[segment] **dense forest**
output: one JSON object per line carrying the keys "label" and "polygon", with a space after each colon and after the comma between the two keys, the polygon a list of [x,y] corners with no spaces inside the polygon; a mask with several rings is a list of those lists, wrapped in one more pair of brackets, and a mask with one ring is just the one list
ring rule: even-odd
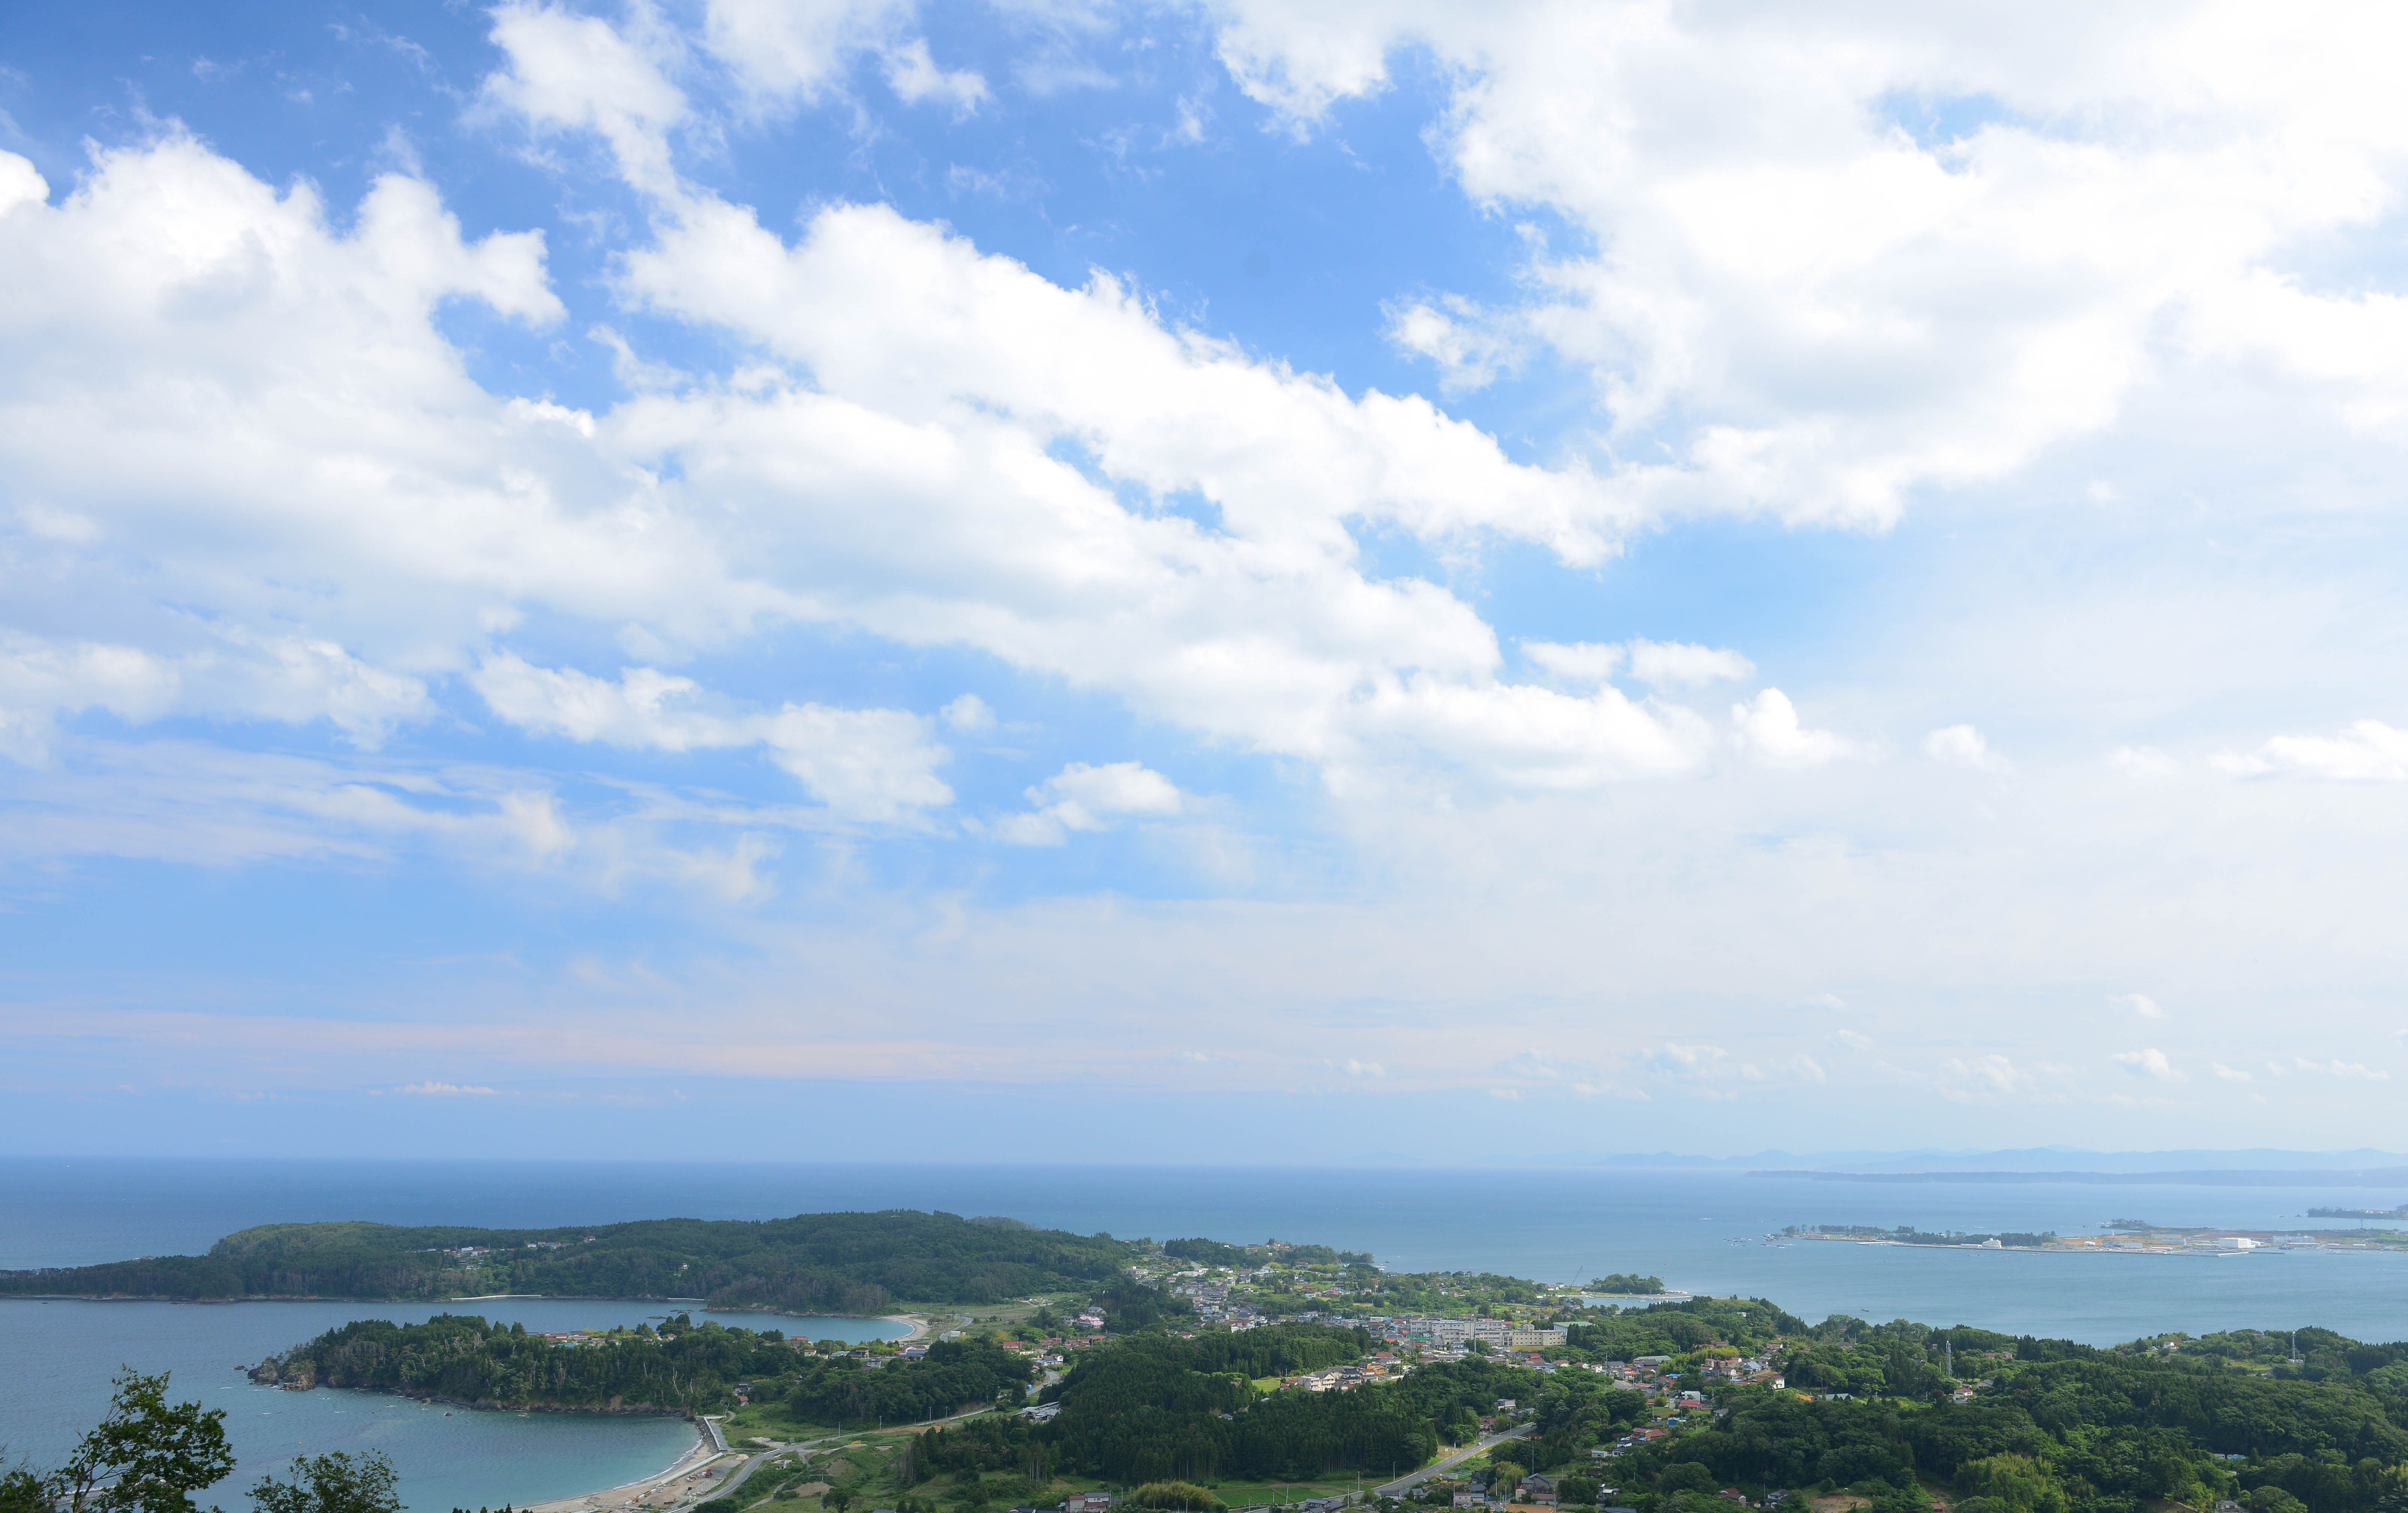
{"label": "dense forest", "polygon": [[345,1325],[292,1349],[270,1364],[280,1377],[307,1385],[385,1391],[487,1407],[694,1413],[732,1402],[735,1383],[794,1369],[796,1352],[778,1333],[694,1325],[683,1316],[599,1343],[568,1346],[473,1316],[439,1315],[421,1325],[366,1320]]}
{"label": "dense forest", "polygon": [[1728,1355],[1770,1349],[1777,1340],[1806,1334],[1805,1322],[1765,1300],[1698,1298],[1605,1313],[1601,1318],[1576,1318],[1568,1323],[1570,1353],[1583,1360],[1628,1362],[1645,1356],[1678,1356],[1725,1346]]}
{"label": "dense forest", "polygon": [[676,1316],[655,1332],[650,1326],[595,1337],[588,1343],[559,1343],[473,1316],[443,1315],[419,1325],[361,1320],[329,1332],[269,1363],[262,1373],[310,1386],[360,1388],[438,1398],[482,1407],[693,1413],[728,1407],[741,1384],[759,1397],[780,1397],[800,1421],[913,1423],[992,1405],[1006,1392],[1017,1398],[1033,1376],[1026,1361],[984,1340],[937,1343],[920,1362],[883,1356],[875,1367],[851,1355],[807,1354],[775,1330],[758,1332]]}
{"label": "dense forest", "polygon": [[766,1222],[671,1220],[540,1231],[398,1227],[357,1222],[271,1225],[243,1231],[219,1241],[206,1257],[168,1257],[76,1268],[0,1272],[0,1294],[168,1297],[189,1299],[263,1297],[439,1298],[510,1292],[570,1296],[697,1299],[715,1306],[765,1306],[801,1312],[873,1315],[903,1303],[992,1303],[1051,1289],[1085,1289],[1114,1283],[1134,1248],[1114,1240],[943,1214],[897,1211],[801,1216]]}
{"label": "dense forest", "polygon": [[895,1363],[875,1370],[847,1356],[810,1364],[784,1392],[784,1405],[795,1420],[804,1422],[828,1424],[868,1422],[910,1423],[946,1417],[969,1406],[991,1404],[1009,1392],[1015,1405],[1035,1373],[1025,1359],[984,1340],[937,1343],[919,1363]]}
{"label": "dense forest", "polygon": [[[1707,1513],[1719,1489],[1853,1491],[1872,1499],[1875,1513],[1928,1513],[1932,1491],[1942,1492],[1959,1513],[2132,1513],[2171,1501],[2202,1507],[2230,1497],[2258,1513],[2401,1513],[2408,1499],[2408,1344],[2368,1346],[2322,1330],[2298,1331],[2300,1362],[2290,1362],[2291,1335],[2245,1331],[2195,1340],[2174,1335],[2107,1349],[1969,1329],[1866,1323],[1839,1316],[1786,1343],[1780,1358],[1788,1386],[1815,1395],[1739,1386],[1717,1389],[1712,1423],[1636,1450],[1615,1463],[1625,1498],[1655,1513]],[[1951,1401],[1956,1382],[1984,1383],[1970,1402]]]}

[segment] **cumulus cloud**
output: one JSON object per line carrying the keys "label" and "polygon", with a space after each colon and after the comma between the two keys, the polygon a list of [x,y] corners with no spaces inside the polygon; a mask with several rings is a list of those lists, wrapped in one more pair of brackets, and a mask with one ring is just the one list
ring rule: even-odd
{"label": "cumulus cloud", "polygon": [[1755,672],[1753,662],[1735,650],[1686,644],[1653,642],[1641,639],[1627,644],[1632,677],[1657,688],[1696,688],[1718,681],[1743,679]]}
{"label": "cumulus cloud", "polygon": [[1453,394],[1481,389],[1518,364],[1523,345],[1476,305],[1459,296],[1446,295],[1433,301],[1417,300],[1389,307],[1387,335],[1396,346],[1428,360],[1439,369],[1442,391]]}
{"label": "cumulus cloud", "polygon": [[[2371,1081],[2389,1081],[2390,1074],[2386,1070],[2370,1067],[2363,1063],[2346,1062],[2338,1058],[2323,1061],[2305,1058],[2294,1058],[2288,1069],[2301,1073]],[[2285,1070],[2277,1064],[2275,1070]]]}
{"label": "cumulus cloud", "polygon": [[773,712],[721,713],[698,706],[695,681],[647,668],[627,668],[615,682],[570,669],[541,669],[506,652],[485,659],[470,679],[496,715],[530,731],[624,747],[676,751],[758,745],[832,810],[853,819],[890,821],[953,802],[953,792],[934,772],[951,754],[930,739],[930,721],[907,711],[789,704]]}
{"label": "cumulus cloud", "polygon": [[1627,667],[1632,678],[1658,689],[1701,687],[1717,681],[1742,679],[1755,673],[1753,662],[1735,650],[1675,643],[1659,643],[1641,639],[1623,644],[1523,642],[1522,651],[1548,673],[1569,683],[1592,685],[1603,683]]}
{"label": "cumulus cloud", "polygon": [[708,0],[701,40],[703,48],[731,73],[757,111],[781,110],[798,102],[816,100],[836,90],[847,66],[858,56],[876,56],[890,88],[907,104],[939,102],[967,112],[988,98],[987,81],[974,70],[941,68],[933,58],[927,39],[915,31],[915,0]]}
{"label": "cumulus cloud", "polygon": [[485,87],[488,101],[544,132],[589,130],[600,134],[616,154],[625,174],[644,187],[665,191],[674,182],[665,136],[688,115],[688,101],[644,49],[605,21],[545,4],[512,3],[493,10],[493,40],[511,57],[511,66],[490,77]]}
{"label": "cumulus cloud", "polygon": [[393,1091],[403,1094],[443,1097],[474,1096],[498,1096],[495,1089],[488,1086],[448,1083],[430,1079],[421,1083],[400,1086]]}
{"label": "cumulus cloud", "polygon": [[1101,764],[1072,763],[1055,776],[1025,791],[1036,809],[1006,818],[993,827],[995,835],[1016,845],[1063,846],[1071,832],[1100,833],[1127,819],[1166,819],[1177,817],[1185,809],[1186,798],[1168,778],[1133,761]]}
{"label": "cumulus cloud", "polygon": [[1924,738],[1923,749],[1927,756],[1944,764],[1995,773],[2010,770],[2011,764],[2003,756],[1991,749],[1982,733],[1971,724],[1960,724],[1934,730]]}
{"label": "cumulus cloud", "polygon": [[87,709],[103,709],[136,725],[180,713],[302,723],[323,718],[356,746],[373,749],[400,723],[426,717],[434,707],[422,680],[366,664],[334,643],[288,635],[259,636],[237,625],[208,628],[176,637],[185,647],[165,655],[134,646],[48,641],[0,630],[0,752],[30,764],[49,760],[60,720]]}
{"label": "cumulus cloud", "polygon": [[2132,993],[2114,996],[2109,1001],[2126,1006],[2142,1019],[2161,1020],[2166,1017],[2166,1011],[2156,1000],[2144,994]]}
{"label": "cumulus cloud", "polygon": [[[1543,207],[1570,222],[1597,250],[1567,251],[1534,237],[1524,305],[1469,321],[1440,293],[1412,306],[1398,338],[1471,382],[1486,371],[1472,330],[1515,330],[1588,370],[1617,437],[1669,440],[1670,459],[1627,451],[1612,479],[1619,493],[1647,511],[1770,511],[1796,520],[1886,523],[1916,490],[2003,478],[2051,446],[2108,426],[2142,381],[2171,364],[2261,364],[2326,388],[2334,412],[2358,427],[2396,426],[2408,412],[2408,307],[2388,294],[2324,288],[2269,263],[2292,248],[2372,225],[2394,201],[2388,179],[2408,139],[2369,60],[2389,45],[2392,17],[2372,8],[2291,25],[2229,6],[2176,5],[2139,13],[2061,3],[2021,11],[2028,31],[1960,11],[1706,9],[1546,0],[1470,8],[1387,2],[1302,7],[1258,0],[1226,0],[1217,48],[1239,87],[1306,135],[1340,102],[1385,89],[1393,54],[1422,51],[1455,82],[1436,144],[1468,193],[1489,206]],[[1936,132],[1921,118],[1945,111],[1965,124]]]}
{"label": "cumulus cloud", "polygon": [[993,710],[975,693],[965,693],[943,707],[939,716],[948,728],[966,734],[979,734],[993,730],[996,722]]}
{"label": "cumulus cloud", "polygon": [[1736,739],[1742,751],[1765,765],[1785,768],[1812,767],[1860,753],[1858,745],[1834,733],[1805,728],[1791,700],[1778,689],[1765,689],[1748,703],[1733,707],[1731,714]]}
{"label": "cumulus cloud", "polygon": [[2177,1081],[2186,1079],[2185,1074],[2173,1067],[2166,1054],[2158,1049],[2152,1048],[2114,1054],[2113,1060],[2131,1074],[2159,1080]]}
{"label": "cumulus cloud", "polygon": [[2034,1078],[2003,1054],[1989,1053],[1969,1058],[1947,1058],[1940,1063],[1941,1075],[1935,1085],[1942,1095],[1956,1102],[1985,1102],[2032,1092],[2036,1085]]}
{"label": "cumulus cloud", "polygon": [[2378,721],[2363,720],[2353,722],[2342,735],[2331,736],[2279,736],[2269,740],[2255,753],[2222,753],[2214,760],[2219,769],[2237,777],[2281,775],[2354,782],[2396,782],[2408,780],[2408,733]]}
{"label": "cumulus cloud", "polygon": [[[1168,327],[1111,280],[1068,291],[882,207],[835,207],[789,249],[736,208],[684,195],[665,140],[687,108],[643,50],[596,19],[523,6],[496,14],[494,37],[513,60],[486,98],[549,132],[596,132],[670,214],[661,245],[628,260],[628,296],[752,339],[811,369],[820,388],[776,377],[744,391],[648,392],[602,415],[481,393],[431,323],[438,301],[465,293],[529,321],[556,317],[535,234],[499,234],[469,245],[424,183],[380,178],[344,237],[303,190],[280,196],[185,137],[104,155],[92,180],[60,208],[31,202],[6,221],[0,256],[49,309],[124,334],[121,348],[43,349],[29,334],[5,389],[11,465],[94,576],[114,573],[109,521],[151,508],[160,478],[219,546],[218,558],[175,562],[158,588],[232,617],[324,626],[277,645],[288,714],[322,713],[363,739],[425,711],[423,680],[380,665],[374,653],[459,666],[505,717],[574,737],[678,751],[762,740],[832,802],[869,816],[945,802],[908,718],[796,704],[777,730],[707,709],[671,675],[638,670],[616,681],[542,670],[471,649],[532,607],[626,624],[628,644],[690,646],[740,635],[766,617],[844,622],[910,643],[967,645],[1219,735],[1343,769],[1440,760],[1483,779],[1561,787],[1696,768],[1709,744],[1685,710],[1645,708],[1607,689],[1584,700],[1500,681],[1495,635],[1464,603],[1428,582],[1366,579],[1345,521],[1381,518],[1431,536],[1500,531],[1594,561],[1615,526],[1581,477],[1509,464],[1492,440],[1418,400],[1348,399],[1330,386]],[[1153,493],[1197,488],[1222,507],[1220,530],[1122,505],[1053,453],[1068,439],[1093,446],[1105,471]],[[79,707],[151,708],[194,679],[139,642]],[[21,656],[5,724],[9,749],[38,754],[58,705],[38,698],[60,651]],[[99,318],[124,283],[222,280],[266,248],[208,308],[151,297],[140,321]],[[877,736],[900,776],[840,760],[844,735]],[[335,599],[301,589],[333,575],[349,592]]]}

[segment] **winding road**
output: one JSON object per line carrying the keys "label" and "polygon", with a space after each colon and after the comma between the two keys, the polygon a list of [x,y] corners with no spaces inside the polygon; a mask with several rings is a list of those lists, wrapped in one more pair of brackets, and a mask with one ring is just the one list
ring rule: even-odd
{"label": "winding road", "polygon": [[1374,1495],[1394,1496],[1500,1443],[1526,1437],[1534,1432],[1536,1425],[1525,1424],[1509,1431],[1482,1438],[1419,1470],[1373,1489]]}

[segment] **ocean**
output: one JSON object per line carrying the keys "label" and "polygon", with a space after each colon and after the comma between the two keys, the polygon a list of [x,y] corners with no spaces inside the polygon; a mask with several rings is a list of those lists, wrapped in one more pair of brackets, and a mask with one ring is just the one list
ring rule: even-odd
{"label": "ocean", "polygon": [[[2367,1340],[2408,1338],[2408,1254],[2269,1250],[2228,1258],[1935,1249],[1767,1241],[1786,1224],[1846,1223],[1943,1229],[2093,1231],[2112,1218],[2262,1229],[2303,1228],[2307,1206],[2390,1207],[2408,1192],[2141,1184],[1858,1183],[1775,1179],[1723,1169],[1248,1169],[1040,1166],[156,1161],[0,1158],[0,1268],[25,1268],[205,1250],[217,1237],[254,1223],[337,1220],[536,1227],[649,1218],[762,1219],[815,1211],[906,1207],[1016,1218],[1044,1227],[1131,1236],[1308,1241],[1369,1251],[1393,1269],[1492,1271],[1563,1282],[1615,1272],[1654,1274],[1684,1292],[1759,1295],[1812,1320],[1836,1312],[2111,1343],[2162,1332],[2324,1325]],[[423,1319],[437,1306],[328,1303],[47,1303],[0,1301],[0,1447],[49,1464],[102,1412],[116,1367],[173,1371],[175,1390],[226,1409],[243,1467],[209,1499],[239,1508],[239,1489],[300,1450],[380,1448],[393,1456],[413,1511],[523,1504],[622,1484],[666,1465],[693,1443],[693,1429],[674,1420],[453,1412],[358,1392],[280,1392],[250,1385],[237,1369],[353,1318]],[[452,1306],[551,1330],[632,1321],[666,1311],[661,1304],[512,1299]],[[722,1321],[851,1338],[892,1336],[885,1320],[801,1320],[745,1313]]]}

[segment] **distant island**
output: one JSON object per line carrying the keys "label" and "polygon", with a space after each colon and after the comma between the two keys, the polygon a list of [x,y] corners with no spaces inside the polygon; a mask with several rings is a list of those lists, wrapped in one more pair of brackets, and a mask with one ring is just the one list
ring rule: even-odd
{"label": "distant island", "polygon": [[2389,1209],[2327,1207],[2310,1207],[2306,1212],[2310,1218],[2339,1218],[2408,1220],[2408,1203]]}
{"label": "distant island", "polygon": [[[2061,1235],[2055,1232],[1926,1232],[1909,1224],[1891,1228],[1849,1224],[1791,1225],[1781,1231],[1776,1238],[1933,1248],[2032,1250],[2055,1253],[2122,1253],[2224,1255],[2292,1249],[2408,1249],[2408,1232],[2345,1230],[2245,1231],[2201,1226],[2163,1226],[2134,1219],[2110,1220],[2102,1236]],[[2319,1209],[2311,1214],[2329,1218],[2338,1211]]]}

